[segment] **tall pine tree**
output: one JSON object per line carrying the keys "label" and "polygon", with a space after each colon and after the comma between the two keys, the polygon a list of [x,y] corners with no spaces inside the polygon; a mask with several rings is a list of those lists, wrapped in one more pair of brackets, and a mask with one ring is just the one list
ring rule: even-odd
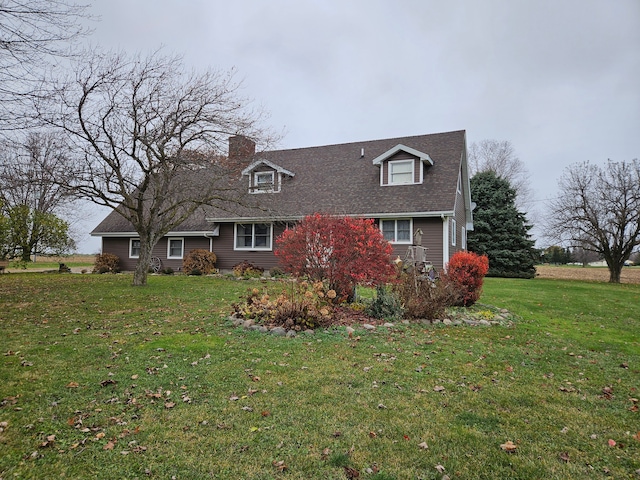
{"label": "tall pine tree", "polygon": [[518,211],[515,205],[515,201],[517,193],[507,180],[499,177],[492,171],[484,171],[476,174],[471,180],[471,196],[476,205],[474,212],[474,230],[468,233],[468,249],[479,254],[486,254],[489,259],[489,269],[488,276],[530,278],[535,277],[535,270],[534,263],[535,259],[534,242],[528,232],[532,228],[528,224],[524,213]]}

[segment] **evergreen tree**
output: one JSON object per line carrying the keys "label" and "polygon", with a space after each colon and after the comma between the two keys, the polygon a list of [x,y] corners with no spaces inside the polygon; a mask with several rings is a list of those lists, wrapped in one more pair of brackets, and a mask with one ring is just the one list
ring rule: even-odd
{"label": "evergreen tree", "polygon": [[528,224],[524,213],[518,211],[515,205],[515,201],[517,193],[507,180],[499,177],[491,171],[477,173],[471,180],[471,196],[476,205],[474,212],[474,230],[468,233],[468,249],[478,254],[486,254],[489,259],[489,276],[531,278],[535,277],[535,255],[534,242],[528,232],[532,227]]}

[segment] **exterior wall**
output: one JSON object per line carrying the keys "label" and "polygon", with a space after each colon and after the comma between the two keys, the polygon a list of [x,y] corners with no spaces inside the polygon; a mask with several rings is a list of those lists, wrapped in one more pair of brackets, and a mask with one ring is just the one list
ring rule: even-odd
{"label": "exterior wall", "polygon": [[234,234],[234,223],[224,223],[220,225],[220,235],[213,240],[213,251],[217,256],[217,268],[224,270],[230,270],[237,264],[245,260],[255,265],[263,268],[267,270],[278,265],[278,261],[273,252],[275,248],[275,240],[285,229],[285,225],[280,223],[273,224],[272,249],[268,251],[264,250],[234,250],[235,239]]}
{"label": "exterior wall", "polygon": [[465,202],[464,193],[464,188],[463,191],[456,194],[456,202],[455,207],[454,218],[456,221],[456,245],[450,245],[450,254],[451,256],[457,252],[462,250],[466,249],[466,247],[463,249],[463,241],[462,234],[463,228],[466,232]]}
{"label": "exterior wall", "polygon": [[[128,237],[124,238],[120,237],[103,237],[102,242],[102,252],[116,254],[120,259],[120,269],[123,271],[131,271],[135,270],[138,259],[129,257],[129,253],[130,239],[139,237]],[[175,271],[181,271],[182,267],[183,259],[171,259],[167,259],[168,237],[163,237],[156,245],[152,252],[152,256],[160,258],[162,262],[162,268],[171,268]],[[174,238],[183,238],[184,242],[184,251],[183,258],[193,249],[204,249],[209,250],[209,239],[203,236],[189,237],[171,237]]]}
{"label": "exterior wall", "polygon": [[[216,266],[221,270],[230,270],[237,264],[245,260],[266,270],[279,265],[278,261],[273,252],[275,248],[275,240],[285,230],[285,224],[279,223],[274,224],[273,229],[272,250],[234,250],[234,223],[221,223],[219,230],[220,235],[212,238],[212,250],[217,256]],[[440,217],[435,218],[413,218],[413,231],[419,228],[423,230],[422,245],[428,248],[427,257],[437,269],[443,268],[442,221]],[[163,268],[171,267],[176,273],[182,269],[182,259],[167,259],[167,246],[168,238],[184,238],[184,256],[194,249],[210,249],[210,238],[202,236],[186,237],[163,237],[153,249],[152,255],[161,259]],[[114,237],[102,237],[103,253],[111,253],[117,255],[120,259],[120,267],[122,271],[133,271],[137,263],[137,258],[129,258],[129,246],[130,238]],[[402,244],[393,246],[392,258],[404,258],[409,245]]]}
{"label": "exterior wall", "polygon": [[[432,262],[435,268],[439,269],[443,269],[443,262],[442,227],[443,223],[441,218],[438,217],[434,218],[413,218],[413,230],[412,234],[419,228],[423,231],[422,242],[422,246],[427,248],[427,259]],[[394,259],[398,256],[403,260],[410,245],[403,244],[393,245],[393,252],[392,256]]]}

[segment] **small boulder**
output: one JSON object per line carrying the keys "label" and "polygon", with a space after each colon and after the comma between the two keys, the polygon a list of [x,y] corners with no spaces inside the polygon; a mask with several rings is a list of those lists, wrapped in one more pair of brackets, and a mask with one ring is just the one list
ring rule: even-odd
{"label": "small boulder", "polygon": [[280,336],[284,336],[287,334],[286,330],[282,327],[275,327],[269,332],[273,335]]}

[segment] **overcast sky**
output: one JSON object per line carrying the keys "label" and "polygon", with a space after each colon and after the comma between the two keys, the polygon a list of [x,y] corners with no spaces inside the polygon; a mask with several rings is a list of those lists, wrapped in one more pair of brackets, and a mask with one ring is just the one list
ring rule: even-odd
{"label": "overcast sky", "polygon": [[[529,170],[537,206],[543,211],[544,199],[555,196],[557,179],[568,165],[587,160],[601,165],[608,159],[622,161],[640,157],[640,0],[468,0],[464,1],[438,0],[235,0],[227,2],[207,0],[94,0],[91,12],[99,17],[89,42],[108,48],[144,53],[164,45],[165,52],[183,53],[186,64],[196,69],[237,70],[237,78],[243,80],[243,93],[270,112],[269,125],[286,133],[279,147],[293,148],[466,129],[468,143],[485,139],[508,140]],[[79,250],[93,254],[101,247],[98,239],[83,239]],[[89,231],[102,219],[101,214],[89,221]]]}

